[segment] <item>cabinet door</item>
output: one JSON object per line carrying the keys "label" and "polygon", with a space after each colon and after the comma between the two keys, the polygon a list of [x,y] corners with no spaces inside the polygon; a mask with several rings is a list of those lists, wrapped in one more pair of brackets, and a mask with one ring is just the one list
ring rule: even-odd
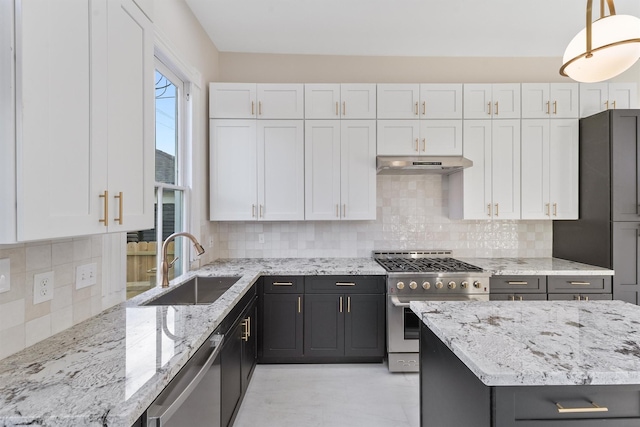
{"label": "cabinet door", "polygon": [[376,216],[376,122],[372,120],[342,120],[341,125],[341,147],[340,172],[341,215],[341,219],[354,220],[374,220]]}
{"label": "cabinet door", "polygon": [[621,300],[635,304],[640,304],[639,294],[640,290],[640,222],[615,222],[613,225],[613,243],[612,252],[613,262],[612,267],[615,272],[613,279],[613,295],[614,299]]}
{"label": "cabinet door", "polygon": [[492,85],[492,99],[493,105],[492,114],[494,119],[519,119],[521,115],[520,108],[521,110],[521,91],[520,84],[516,83],[510,83],[506,84],[496,84]]}
{"label": "cabinet door", "polygon": [[305,92],[304,103],[305,101],[305,110],[304,108],[305,119],[339,119],[341,110],[340,91],[340,84],[305,84],[304,88]]}
{"label": "cabinet door", "polygon": [[345,335],[345,356],[350,357],[384,357],[386,343],[385,340],[385,297],[381,294],[346,294]]}
{"label": "cabinet door", "polygon": [[341,117],[344,119],[376,119],[376,84],[341,84]]}
{"label": "cabinet door", "polygon": [[433,119],[462,119],[463,106],[462,103],[462,84],[420,84],[420,118]]}
{"label": "cabinet door", "polygon": [[258,214],[257,197],[257,173],[256,120],[210,120],[210,220],[255,220]]}
{"label": "cabinet door", "polygon": [[[109,231],[131,231],[152,228],[154,223],[155,146],[154,83],[153,25],[132,0],[108,1],[109,12],[108,27],[108,147],[109,215]],[[121,221],[116,220],[122,215]]]}
{"label": "cabinet door", "polygon": [[225,342],[220,354],[221,374],[221,426],[226,427],[230,426],[242,394],[242,372],[241,361],[243,324],[239,322],[229,333],[225,338]]}
{"label": "cabinet door", "polygon": [[209,118],[225,118],[244,119],[255,118],[257,114],[257,104],[256,83],[209,83]]}
{"label": "cabinet door", "polygon": [[420,122],[420,153],[424,155],[462,155],[463,150],[462,143],[462,120],[426,120]]}
{"label": "cabinet door", "polygon": [[245,392],[247,388],[257,360],[257,307],[255,299],[246,312],[243,318],[243,325],[244,333],[242,337],[241,369],[242,375],[242,391]]}
{"label": "cabinet door", "polygon": [[464,84],[463,89],[464,94],[463,103],[464,119],[484,119],[491,118],[493,109],[491,84]]}
{"label": "cabinet door", "polygon": [[325,357],[327,358],[344,356],[345,345],[344,326],[344,312],[346,308],[346,300],[343,294],[306,294],[304,304],[304,351],[305,357]]}
{"label": "cabinet door", "polygon": [[462,193],[455,196],[462,199],[462,215],[457,215],[463,219],[491,219],[492,206],[491,181],[492,159],[491,152],[491,136],[492,132],[490,120],[465,120],[464,125],[464,141],[463,152],[464,156],[473,162],[473,166],[462,171]]}
{"label": "cabinet door", "polygon": [[521,164],[521,190],[522,198],[521,203],[522,219],[550,219],[551,211],[549,189],[549,137],[550,119],[522,119],[522,133],[521,156],[523,160]]}
{"label": "cabinet door", "polygon": [[261,329],[263,333],[261,337],[261,350],[262,360],[285,358],[295,358],[303,356],[303,332],[302,294],[274,294],[264,293],[263,298],[263,308]]}
{"label": "cabinet door", "polygon": [[492,159],[491,163],[493,215],[493,219],[520,219],[520,120],[494,120],[492,124]]}
{"label": "cabinet door", "polygon": [[490,293],[490,301],[512,301],[516,302],[525,301],[543,301],[547,300],[547,293],[537,293],[539,294],[531,293]]}
{"label": "cabinet door", "polygon": [[338,220],[340,216],[340,159],[341,155],[340,136],[340,120],[305,120],[305,181],[305,220]]}
{"label": "cabinet door", "polygon": [[420,122],[413,120],[377,120],[377,155],[419,155],[420,151],[419,130],[420,132]]}
{"label": "cabinet door", "polygon": [[417,119],[419,116],[419,85],[415,84],[377,84],[377,115],[378,119]]}
{"label": "cabinet door", "polygon": [[[18,240],[31,240],[62,237],[103,232],[106,228],[97,221],[103,217],[103,204],[98,194],[107,189],[106,162],[106,133],[91,132],[97,118],[92,113],[91,59],[93,30],[99,29],[90,24],[88,17],[93,13],[88,2],[81,0],[58,2],[37,0],[22,2],[16,24],[16,38],[19,48],[16,52],[18,81],[17,120],[18,151],[16,157],[18,186]],[[2,145],[13,144],[13,140],[2,140]],[[8,83],[10,75],[3,75]],[[105,11],[97,10],[104,17]],[[15,203],[9,207],[15,210]],[[106,97],[101,100],[106,105]]]}
{"label": "cabinet door", "polygon": [[[550,180],[549,200],[551,207],[551,219],[578,219],[579,209],[578,199],[579,189],[579,121],[574,119],[550,120],[549,166]],[[523,159],[527,159],[523,154]]]}
{"label": "cabinet door", "polygon": [[590,301],[607,300],[612,300],[612,294],[594,294],[586,293],[588,294],[575,293],[573,294],[569,293],[565,294],[557,293],[551,293],[547,295],[549,301],[582,301],[586,302]]}
{"label": "cabinet door", "polygon": [[521,88],[522,92],[521,103],[521,113],[523,119],[549,118],[552,107],[551,108],[550,95],[550,87],[549,83],[523,83]]}
{"label": "cabinet door", "polygon": [[608,100],[609,96],[608,91],[608,83],[580,83],[580,117],[586,117],[608,109]]}
{"label": "cabinet door", "polygon": [[637,173],[640,169],[640,115],[635,109],[609,112],[611,123],[610,129],[611,139],[611,166],[612,182],[611,189],[612,201],[611,212],[614,221],[636,221],[640,219],[640,178]]}
{"label": "cabinet door", "polygon": [[608,91],[609,93],[609,109],[633,109],[638,108],[638,98],[637,83],[609,83]]}
{"label": "cabinet door", "polygon": [[257,97],[258,101],[257,116],[260,119],[304,119],[304,86],[301,84],[257,84]]}
{"label": "cabinet door", "polygon": [[304,143],[303,120],[272,120],[268,121],[258,121],[257,145],[258,149],[258,214],[260,220],[304,220]]}
{"label": "cabinet door", "polygon": [[580,113],[579,98],[579,83],[550,83],[550,104],[549,109],[551,118],[578,118]]}

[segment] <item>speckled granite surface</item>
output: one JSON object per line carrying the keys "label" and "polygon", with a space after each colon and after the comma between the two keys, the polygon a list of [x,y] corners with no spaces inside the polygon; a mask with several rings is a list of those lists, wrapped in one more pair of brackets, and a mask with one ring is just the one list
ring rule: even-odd
{"label": "speckled granite surface", "polygon": [[334,259],[246,259],[220,260],[206,266],[190,275],[218,276],[231,275],[242,277],[214,304],[202,306],[140,307],[141,303],[165,293],[167,289],[156,288],[7,358],[0,361],[0,426],[32,425],[37,426],[130,426],[143,412],[230,311],[260,275],[384,275],[386,271],[371,259],[338,258]]}
{"label": "speckled granite surface", "polygon": [[614,271],[612,270],[557,258],[460,258],[461,260],[480,267],[494,275],[600,275],[613,275]]}
{"label": "speckled granite surface", "polygon": [[411,309],[422,318],[423,322],[456,354],[483,383],[489,386],[550,385],[605,385],[640,384],[640,306],[618,301],[531,301],[520,303],[491,301],[493,302],[411,302]]}

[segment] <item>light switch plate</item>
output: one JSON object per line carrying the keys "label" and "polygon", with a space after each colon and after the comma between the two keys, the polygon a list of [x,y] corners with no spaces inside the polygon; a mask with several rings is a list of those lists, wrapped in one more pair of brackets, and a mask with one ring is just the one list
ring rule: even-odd
{"label": "light switch plate", "polygon": [[34,275],[33,303],[34,305],[53,299],[54,283],[54,271]]}
{"label": "light switch plate", "polygon": [[91,263],[76,267],[76,289],[79,289],[93,285],[97,284],[97,263]]}
{"label": "light switch plate", "polygon": [[10,279],[11,278],[10,271],[10,261],[9,257],[4,259],[0,259],[0,293],[10,291]]}

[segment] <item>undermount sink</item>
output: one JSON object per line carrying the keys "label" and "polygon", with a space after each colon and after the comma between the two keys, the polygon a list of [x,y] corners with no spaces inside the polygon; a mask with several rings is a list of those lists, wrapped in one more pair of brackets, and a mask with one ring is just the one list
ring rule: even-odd
{"label": "undermount sink", "polygon": [[167,305],[195,305],[199,304],[204,305],[213,303],[227,290],[240,279],[240,276],[204,277],[195,276],[184,283],[176,286],[168,292],[157,298],[142,304],[146,306]]}

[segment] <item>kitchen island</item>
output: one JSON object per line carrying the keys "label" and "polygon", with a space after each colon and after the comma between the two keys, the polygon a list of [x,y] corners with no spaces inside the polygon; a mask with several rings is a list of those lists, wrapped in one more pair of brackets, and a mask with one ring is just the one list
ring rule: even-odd
{"label": "kitchen island", "polygon": [[503,427],[508,426],[640,426],[640,307],[619,301],[576,302],[570,301],[533,301],[520,303],[491,301],[487,302],[411,302],[411,308],[421,319],[421,423],[422,427],[437,426]]}

